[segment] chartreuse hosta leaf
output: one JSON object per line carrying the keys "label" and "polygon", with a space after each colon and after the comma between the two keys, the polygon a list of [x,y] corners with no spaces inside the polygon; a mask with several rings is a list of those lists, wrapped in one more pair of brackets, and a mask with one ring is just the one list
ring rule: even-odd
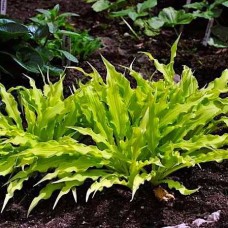
{"label": "chartreuse hosta leaf", "polygon": [[35,197],[32,202],[28,210],[28,214],[27,212],[28,216],[33,209],[39,202],[40,200],[45,199],[49,199],[53,193],[53,192],[62,188],[63,188],[64,185],[60,183],[61,184],[47,184],[46,187],[42,189],[39,195],[40,196]]}
{"label": "chartreuse hosta leaf", "polygon": [[174,78],[175,72],[173,67],[174,65],[174,60],[176,56],[177,46],[178,42],[180,37],[178,37],[178,38],[174,43],[171,48],[171,52],[170,63],[166,65],[164,64],[159,63],[159,61],[153,57],[150,53],[145,52],[146,55],[153,61],[154,61],[155,66],[158,71],[162,73],[165,79],[168,83],[174,83]]}
{"label": "chartreuse hosta leaf", "polygon": [[184,187],[183,185],[176,181],[169,179],[165,179],[161,181],[161,183],[165,183],[169,185],[168,186],[170,189],[173,188],[177,190],[182,194],[185,195],[189,195],[199,190],[199,188],[193,190],[189,190]]}
{"label": "chartreuse hosta leaf", "polygon": [[7,193],[4,200],[1,212],[3,211],[5,207],[8,202],[13,196],[15,191],[17,190],[21,190],[23,186],[23,182],[29,178],[27,177],[25,178],[21,178],[21,179],[10,182],[8,187],[7,189]]}
{"label": "chartreuse hosta leaf", "polygon": [[98,181],[94,182],[88,190],[86,196],[86,201],[88,201],[90,194],[93,193],[93,198],[97,191],[102,191],[104,187],[109,188],[113,186],[115,184],[123,185],[127,185],[126,181],[125,180],[121,180],[121,175],[111,174],[105,174],[107,175],[103,175],[103,177]]}
{"label": "chartreuse hosta leaf", "polygon": [[18,104],[17,103],[14,98],[12,94],[11,94],[6,91],[4,86],[0,84],[0,95],[2,100],[6,106],[6,110],[9,116],[9,119],[11,122],[14,121],[16,125],[19,129],[22,129],[22,121],[20,117],[20,113],[17,107]]}
{"label": "chartreuse hosta leaf", "polygon": [[104,63],[107,70],[107,77],[104,81],[94,66],[91,73],[87,73],[81,68],[75,68],[91,78],[86,84],[79,83],[79,87],[66,99],[63,95],[63,77],[58,82],[45,84],[42,90],[37,88],[33,79],[29,79],[31,88],[17,87],[7,91],[2,84],[0,88],[0,96],[6,108],[0,115],[0,176],[9,176],[7,183],[7,192],[2,211],[13,196],[15,191],[23,188],[23,183],[38,173],[41,174],[34,187],[39,189],[41,182],[43,187],[37,197],[31,202],[28,215],[41,200],[50,198],[54,191],[60,191],[53,206],[54,208],[63,196],[71,192],[75,200],[77,199],[77,187],[81,185],[88,179],[93,182],[86,195],[86,201],[90,195],[116,184],[128,187],[132,190],[132,200],[140,186],[147,181],[155,185],[164,183],[186,195],[194,192],[199,189],[188,190],[179,182],[169,179],[169,175],[178,170],[185,167],[191,167],[204,162],[215,161],[219,162],[228,158],[228,153],[226,149],[228,142],[227,133],[217,135],[216,133],[219,128],[227,130],[228,98],[222,98],[221,93],[228,93],[228,70],[224,70],[221,77],[212,82],[201,90],[191,70],[185,66],[179,82],[174,82],[174,60],[175,59],[178,39],[172,47],[170,61],[167,65],[159,63],[151,54],[146,53],[154,63],[157,70],[163,74],[164,79],[156,82],[146,80],[137,72],[133,70],[131,65],[127,70],[137,83],[133,89],[126,77],[115,69],[113,65],[103,58]]}

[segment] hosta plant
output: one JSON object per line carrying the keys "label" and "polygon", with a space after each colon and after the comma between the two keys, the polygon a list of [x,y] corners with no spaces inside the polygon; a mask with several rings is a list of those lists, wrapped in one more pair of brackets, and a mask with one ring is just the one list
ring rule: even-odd
{"label": "hosta plant", "polygon": [[111,157],[107,161],[105,168],[108,173],[92,185],[87,193],[87,199],[90,194],[116,184],[127,185],[132,191],[132,199],[140,185],[149,180],[154,186],[165,182],[171,188],[178,190],[183,194],[189,194],[197,190],[188,190],[180,183],[167,178],[170,174],[184,167],[190,167],[202,162],[221,161],[228,158],[228,153],[224,146],[228,144],[228,134],[216,135],[215,130],[220,126],[227,128],[228,98],[221,99],[219,94],[228,92],[228,70],[224,71],[221,77],[212,82],[205,88],[199,89],[197,82],[190,69],[185,66],[179,83],[174,83],[175,72],[173,68],[177,45],[177,40],[172,47],[169,65],[160,64],[151,54],[146,53],[154,63],[157,70],[163,74],[164,79],[157,82],[147,81],[137,72],[130,68],[130,74],[137,82],[136,88],[131,88],[129,81],[108,62],[104,59],[107,72],[106,82],[103,81],[96,70],[88,76],[93,77],[89,85],[82,87],[81,110],[91,127],[79,127],[73,128],[79,133],[92,137],[98,149],[107,151]]}
{"label": "hosta plant", "polygon": [[92,73],[86,73],[80,68],[75,68],[91,78],[86,84],[80,84],[79,89],[75,89],[71,96],[65,99],[61,96],[62,84],[61,80],[55,84],[45,85],[43,91],[37,89],[31,79],[32,89],[16,88],[18,95],[18,103],[12,95],[11,91],[7,91],[1,86],[0,94],[5,107],[0,116],[1,139],[0,150],[0,176],[9,176],[7,192],[3,206],[3,209],[16,190],[22,189],[24,181],[28,180],[36,174],[40,172],[40,180],[35,186],[42,184],[42,188],[39,195],[31,203],[28,213],[43,199],[48,199],[55,190],[59,191],[54,207],[62,196],[72,191],[76,201],[76,188],[81,185],[88,179],[94,181],[86,193],[86,201],[91,194],[116,184],[129,187],[132,191],[132,200],[140,185],[147,181],[151,182],[155,186],[164,183],[184,194],[191,194],[198,189],[188,190],[179,182],[169,178],[170,174],[184,167],[190,167],[200,163],[212,161],[221,161],[228,158],[226,147],[228,143],[228,134],[216,135],[218,128],[227,128],[228,98],[221,98],[220,94],[228,92],[228,70],[224,71],[221,77],[216,79],[206,87],[200,89],[189,67],[184,67],[180,82],[173,82],[175,73],[173,68],[177,45],[177,41],[172,45],[170,63],[166,65],[159,63],[151,54],[146,53],[154,63],[157,70],[163,74],[164,79],[156,82],[146,80],[137,72],[131,66],[128,70],[138,84],[133,88],[123,74],[116,71],[114,67],[107,60],[103,59],[108,74],[105,82],[94,67]]}
{"label": "hosta plant", "polygon": [[[23,182],[36,172],[42,173],[64,161],[65,158],[69,160],[66,156],[61,156],[61,151],[59,154],[56,149],[60,149],[64,154],[68,148],[58,147],[59,141],[74,142],[69,136],[72,136],[72,131],[67,126],[82,122],[79,112],[76,96],[72,95],[65,99],[63,96],[63,77],[55,84],[49,83],[44,85],[43,91],[37,88],[33,79],[29,79],[31,88],[29,89],[22,87],[12,88],[7,92],[4,86],[0,83],[0,94],[2,106],[0,116],[0,175],[4,176],[11,173],[14,177],[10,178],[6,197],[4,203],[4,207],[9,199],[13,196],[15,190],[22,188]],[[14,97],[16,91],[17,98]],[[75,149],[69,153],[74,153]]]}

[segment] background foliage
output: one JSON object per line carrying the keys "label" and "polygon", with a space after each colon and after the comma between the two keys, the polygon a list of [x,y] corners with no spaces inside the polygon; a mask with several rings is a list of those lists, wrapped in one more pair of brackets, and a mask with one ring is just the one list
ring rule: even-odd
{"label": "background foliage", "polygon": [[[186,1],[186,4],[182,5],[181,9],[177,9],[171,6],[164,8],[159,7],[159,1],[155,0],[136,1],[116,0],[118,1],[100,0],[84,0],[88,3],[92,3],[92,8],[97,12],[106,11],[110,17],[118,18],[122,18],[129,19],[129,24],[127,23],[131,30],[133,29],[134,31],[139,30],[143,31],[146,35],[150,36],[154,36],[159,34],[161,29],[169,27],[174,28],[178,34],[179,33],[182,32],[183,26],[178,32],[178,26],[181,25],[189,24],[193,21],[200,18],[205,20],[209,20],[216,19],[220,17],[224,8],[228,6],[228,0],[216,0],[210,1],[204,0],[191,3],[191,1]],[[227,28],[220,24],[218,20],[213,24],[216,28],[212,34],[210,40],[206,39],[206,44],[208,43],[211,45],[218,47],[227,47],[228,45],[227,35],[220,35],[223,33],[227,34]],[[135,26],[135,29],[131,28]]]}
{"label": "background foliage", "polygon": [[[9,74],[13,77],[17,71],[28,72],[38,74],[41,72],[39,71],[45,72],[49,71],[50,75],[59,75],[63,70],[62,65],[70,65],[70,62],[77,64],[79,60],[85,59],[93,52],[100,47],[100,40],[90,37],[87,32],[77,32],[75,28],[70,23],[69,18],[73,16],[79,16],[72,13],[60,13],[59,5],[56,5],[53,9],[47,10],[41,9],[37,10],[39,13],[35,17],[31,18],[31,23],[27,24],[23,24],[22,22],[8,18],[0,18],[0,38],[1,44],[0,56],[1,60],[0,67],[0,71],[5,74]],[[12,65],[16,67],[8,67]]]}

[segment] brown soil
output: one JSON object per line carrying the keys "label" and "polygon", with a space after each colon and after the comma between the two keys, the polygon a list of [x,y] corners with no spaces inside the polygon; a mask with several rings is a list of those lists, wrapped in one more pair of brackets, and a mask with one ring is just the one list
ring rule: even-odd
{"label": "brown soil", "polygon": [[[29,182],[24,190],[16,194],[0,217],[0,227],[8,228],[19,227],[27,228],[56,227],[94,227],[111,228],[115,227],[132,228],[144,227],[153,228],[184,223],[189,223],[198,218],[202,218],[216,211],[221,210],[221,219],[216,223],[211,223],[201,227],[228,227],[228,161],[221,163],[209,163],[189,169],[184,169],[172,176],[184,183],[186,187],[192,188],[201,187],[198,193],[188,196],[183,196],[174,191],[175,201],[168,203],[159,202],[154,196],[152,187],[149,183],[142,187],[137,193],[134,200],[130,203],[131,193],[128,189],[117,186],[111,189],[106,189],[101,193],[97,193],[94,198],[85,203],[85,193],[89,183],[79,189],[78,194],[78,204],[74,203],[70,195],[62,199],[53,212],[52,208],[54,197],[47,201],[43,201],[27,219],[26,214],[32,198],[36,196],[37,191]],[[170,46],[176,38],[175,32],[171,30],[164,30],[159,36],[151,38],[143,37],[139,40],[133,38],[126,26],[106,18],[104,14],[95,14],[88,5],[79,0],[55,0],[47,1],[43,0],[37,1],[27,0],[23,1],[15,0],[8,0],[8,14],[13,17],[25,20],[34,15],[37,8],[49,8],[60,2],[61,10],[79,13],[80,17],[73,19],[76,27],[81,30],[88,30],[90,34],[101,38],[104,47],[90,57],[89,62],[93,65],[105,76],[105,71],[100,58],[100,53],[113,63],[118,69],[123,70],[119,65],[129,66],[136,56],[137,58],[134,63],[135,69],[139,71],[146,77],[150,77],[154,71],[154,67],[145,57],[137,52],[142,51],[149,51],[157,58],[166,63],[169,58]],[[180,42],[176,62],[177,73],[181,73],[182,65],[187,65],[193,69],[200,85],[203,86],[216,77],[220,76],[221,72],[228,66],[228,55],[227,49],[221,50],[209,47],[205,48],[201,44],[205,26],[205,22],[201,22],[202,27],[198,30],[193,26],[186,26]],[[71,84],[79,74],[70,71],[65,81],[65,85]],[[5,192],[5,187],[1,191],[0,204],[2,204]],[[89,72],[88,64],[83,61],[80,65]],[[6,183],[6,179],[1,179],[0,184]],[[155,79],[161,75],[155,74]]]}

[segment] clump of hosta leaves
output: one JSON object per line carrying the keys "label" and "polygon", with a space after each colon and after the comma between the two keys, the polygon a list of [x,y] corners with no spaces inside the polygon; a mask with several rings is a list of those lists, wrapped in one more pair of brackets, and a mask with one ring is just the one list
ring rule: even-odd
{"label": "clump of hosta leaves", "polygon": [[[0,176],[12,175],[8,182],[7,194],[3,206],[3,210],[9,199],[13,197],[15,190],[20,190],[23,186],[23,182],[27,180],[36,172],[43,173],[47,172],[51,168],[57,168],[60,164],[64,167],[67,160],[67,166],[70,170],[70,163],[78,159],[77,150],[74,148],[76,141],[70,137],[75,133],[66,126],[78,124],[82,121],[81,114],[79,113],[77,97],[74,94],[65,99],[63,96],[63,77],[55,84],[49,83],[44,85],[43,90],[37,88],[33,79],[29,79],[31,88],[29,89],[22,87],[13,88],[7,91],[4,86],[0,83],[0,96],[5,108],[1,109],[0,118]],[[18,97],[16,98],[11,93],[16,91]],[[84,153],[83,145],[80,146]],[[46,189],[48,190],[48,185]]]}
{"label": "clump of hosta leaves", "polygon": [[[71,191],[76,201],[76,188],[84,183],[86,179],[94,180],[86,195],[86,201],[91,194],[116,184],[129,187],[132,191],[132,200],[140,185],[149,180],[154,185],[165,183],[184,194],[192,194],[196,189],[188,190],[179,182],[169,179],[169,175],[178,170],[185,167],[190,167],[200,163],[212,161],[221,161],[228,158],[228,152],[224,148],[228,143],[228,134],[218,135],[214,134],[219,127],[227,128],[228,98],[221,98],[220,94],[228,92],[228,70],[224,71],[221,76],[204,88],[199,88],[196,80],[188,67],[184,67],[179,83],[174,82],[175,73],[173,68],[177,45],[177,41],[172,45],[170,63],[166,65],[159,63],[151,54],[146,53],[154,63],[157,70],[163,74],[164,79],[156,82],[146,80],[137,72],[130,67],[130,73],[137,83],[136,88],[131,88],[130,83],[123,74],[119,73],[107,60],[103,59],[107,72],[107,77],[105,82],[94,67],[92,73],[86,73],[80,68],[76,68],[92,79],[84,84],[65,100],[62,95],[62,80],[54,84],[45,85],[43,91],[37,89],[31,79],[32,89],[16,88],[18,95],[18,104],[12,94],[1,86],[0,95],[6,106],[5,112],[0,115],[1,142],[0,147],[0,175],[5,176],[11,174],[9,179],[6,197],[4,202],[3,209],[16,190],[20,190],[23,186],[23,182],[27,180],[37,172],[43,173],[43,177],[36,185],[45,182],[46,186],[41,190],[39,195],[32,201],[28,213],[43,199],[48,199],[54,191],[58,190],[59,194],[55,202],[54,207],[62,196]],[[88,145],[89,140],[83,140],[87,137],[93,140],[93,145]],[[23,117],[26,121],[28,127],[23,127],[22,122]]]}
{"label": "clump of hosta leaves", "polygon": [[[77,127],[73,128],[82,134],[91,136],[96,143],[98,149],[109,152],[112,157],[108,159],[105,167],[108,173],[92,185],[87,193],[87,199],[90,194],[116,184],[125,185],[132,189],[132,199],[140,185],[149,180],[154,186],[165,182],[171,188],[178,190],[183,194],[190,194],[197,190],[187,190],[181,183],[167,178],[170,174],[184,167],[190,167],[200,163],[212,161],[221,161],[228,158],[228,153],[224,146],[228,144],[228,134],[216,135],[214,133],[218,126],[227,128],[228,98],[221,99],[219,94],[228,92],[228,70],[224,71],[221,77],[216,79],[205,88],[200,89],[191,69],[185,66],[182,73],[180,82],[174,83],[175,72],[173,68],[178,40],[172,45],[170,63],[166,65],[160,63],[150,54],[145,52],[154,63],[157,70],[163,74],[164,79],[156,82],[146,80],[137,72],[130,68],[130,74],[137,82],[136,88],[131,88],[129,81],[108,62],[104,59],[107,72],[106,82],[103,81],[94,68],[94,73],[88,74],[92,79],[90,83],[82,87],[82,106],[80,106],[85,117],[91,124],[90,128]],[[149,165],[151,171],[146,170]]]}

